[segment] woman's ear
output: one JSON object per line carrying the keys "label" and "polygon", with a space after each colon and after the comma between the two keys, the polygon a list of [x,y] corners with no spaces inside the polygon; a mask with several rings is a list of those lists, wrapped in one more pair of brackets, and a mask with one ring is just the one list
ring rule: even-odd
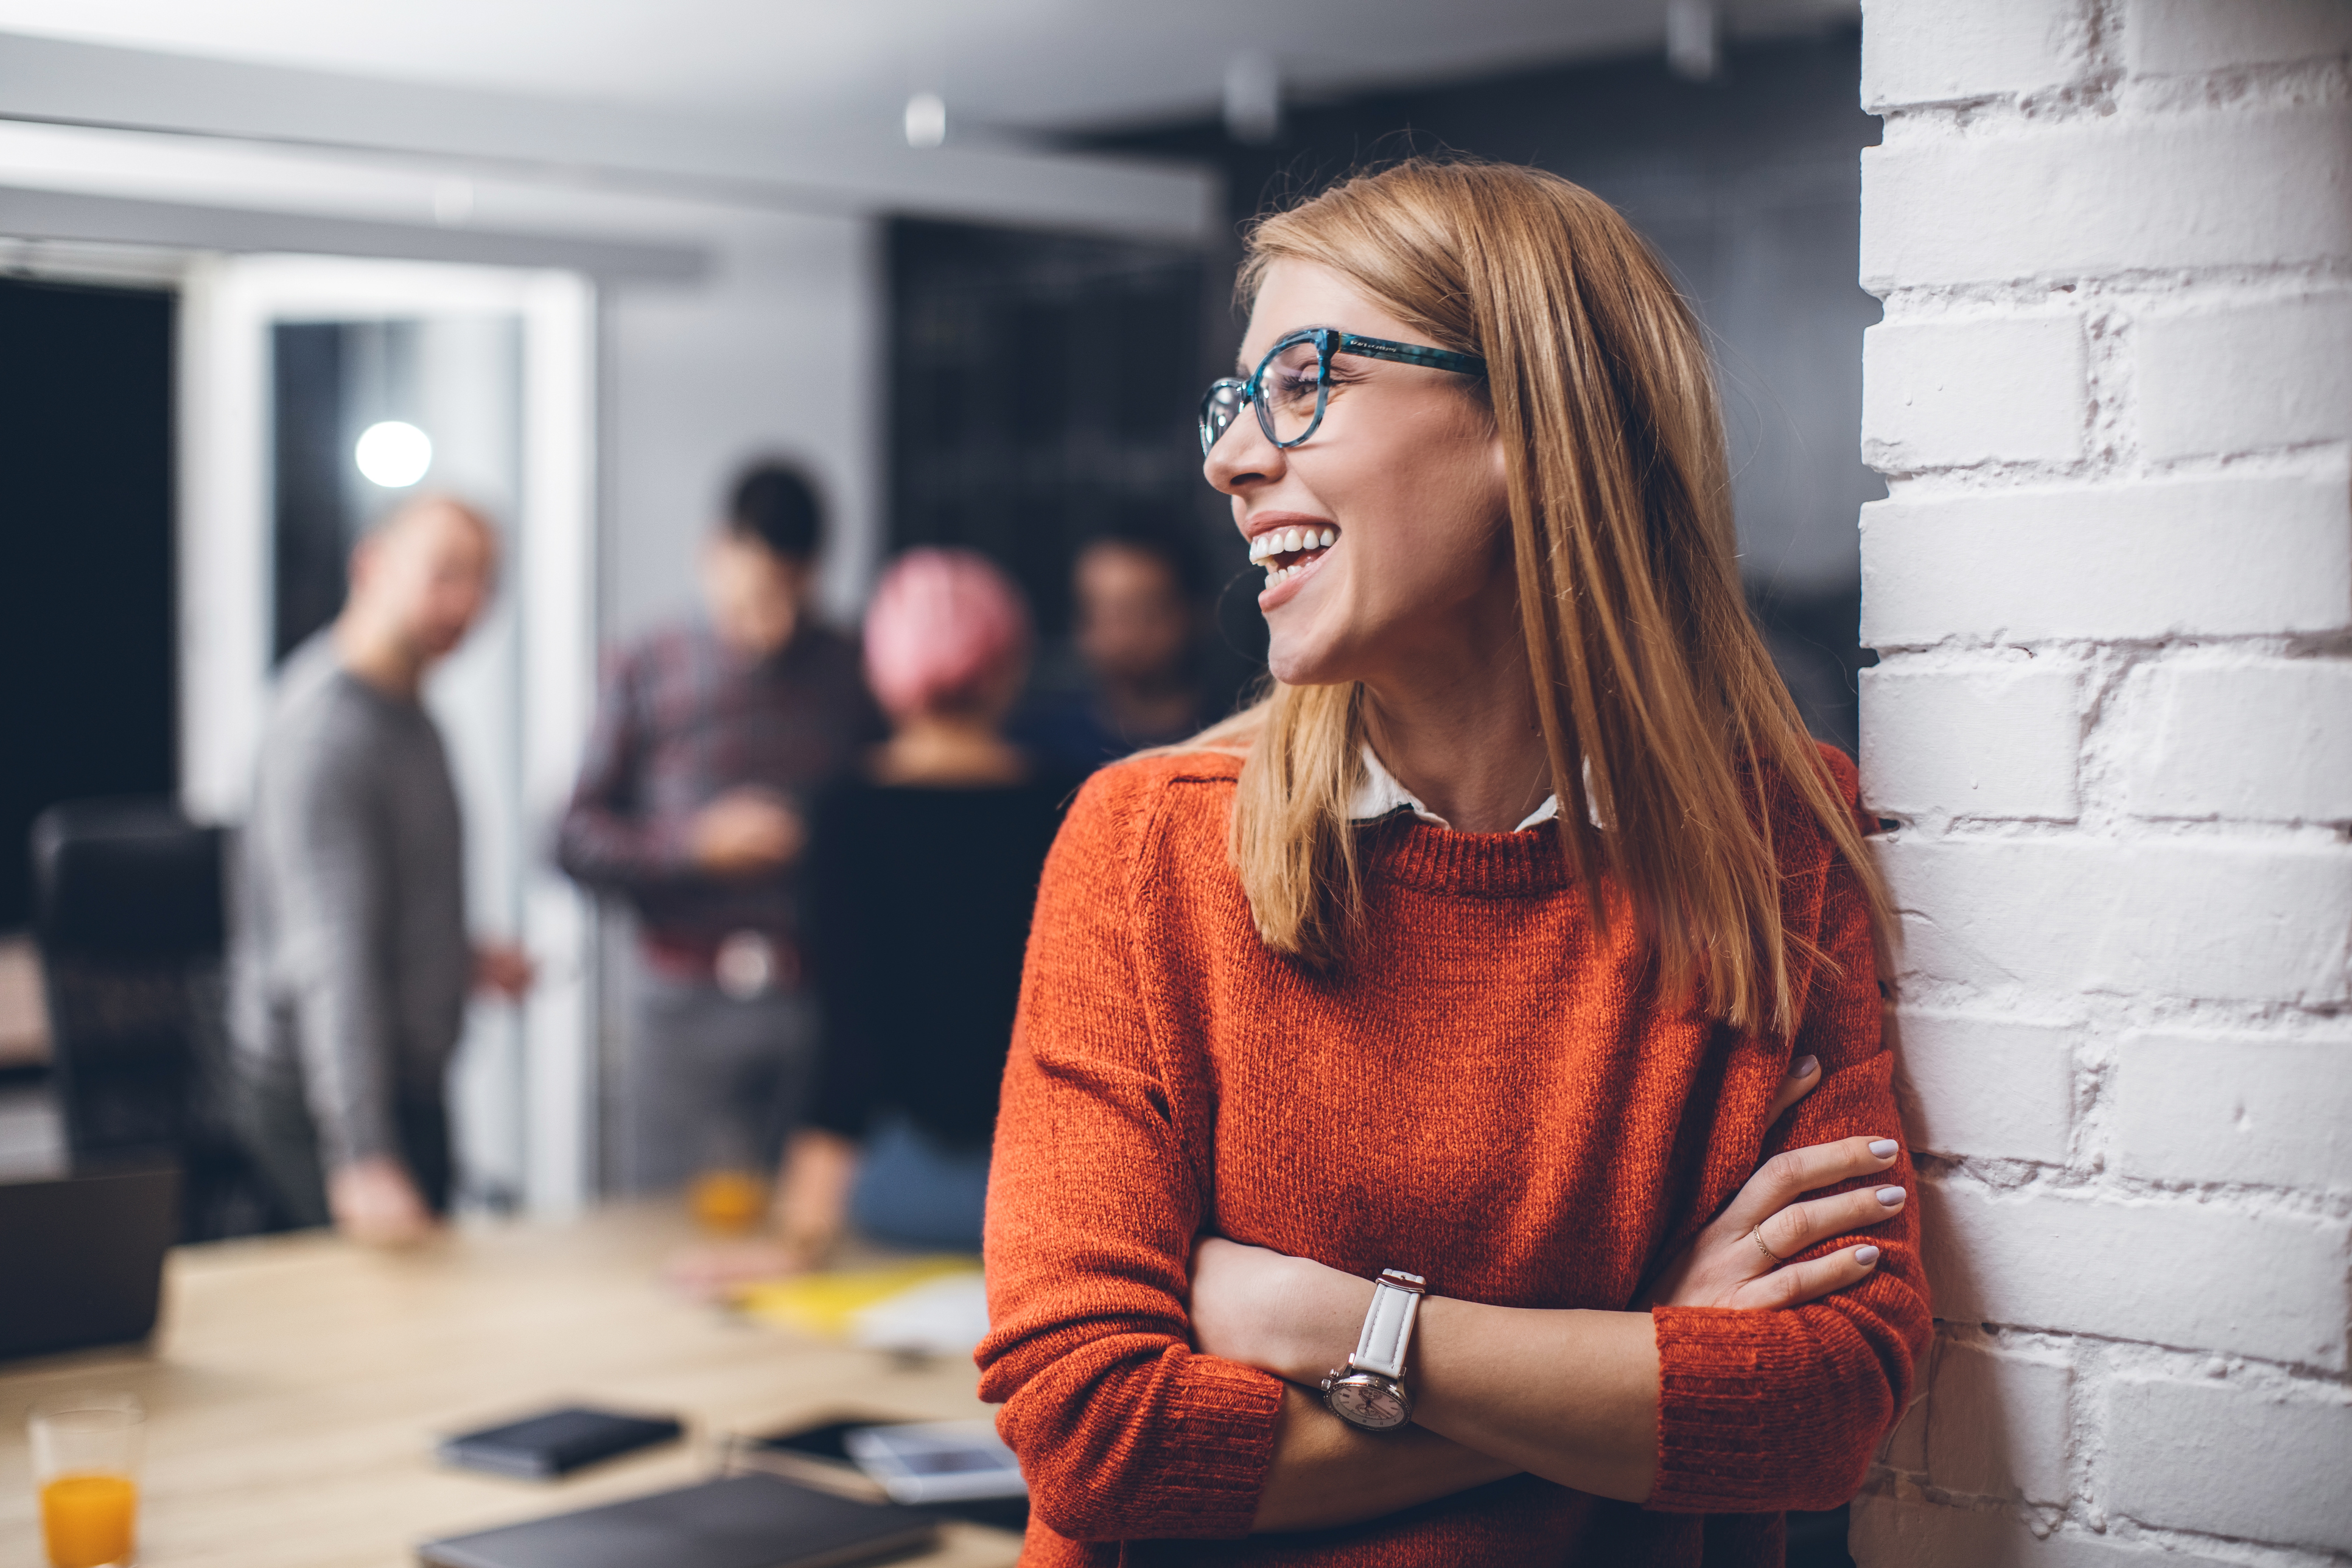
{"label": "woman's ear", "polygon": [[1509,455],[1504,437],[1489,413],[1490,436],[1487,445],[1489,474],[1497,513],[1507,519],[1509,487]]}

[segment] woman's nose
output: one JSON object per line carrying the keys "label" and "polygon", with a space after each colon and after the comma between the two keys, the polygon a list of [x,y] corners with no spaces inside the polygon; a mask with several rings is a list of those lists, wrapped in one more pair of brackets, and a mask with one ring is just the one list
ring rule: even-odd
{"label": "woman's nose", "polygon": [[1256,420],[1254,409],[1244,406],[1212,446],[1203,460],[1203,474],[1212,487],[1226,494],[1237,494],[1243,487],[1277,478],[1283,467],[1285,455],[1267,439]]}

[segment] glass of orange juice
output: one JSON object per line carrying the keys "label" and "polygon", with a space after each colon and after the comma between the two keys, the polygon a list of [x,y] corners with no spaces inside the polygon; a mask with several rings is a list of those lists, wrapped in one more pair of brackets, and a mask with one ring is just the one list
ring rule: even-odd
{"label": "glass of orange juice", "polygon": [[38,1490],[46,1551],[50,1568],[121,1568],[134,1562],[138,1479],[145,1416],[137,1400],[129,1394],[99,1393],[66,1396],[35,1406],[29,1420],[34,1480]]}
{"label": "glass of orange juice", "polygon": [[767,1185],[756,1175],[743,1169],[708,1169],[695,1177],[688,1191],[688,1207],[698,1224],[707,1230],[724,1235],[742,1234],[757,1227],[766,1209]]}

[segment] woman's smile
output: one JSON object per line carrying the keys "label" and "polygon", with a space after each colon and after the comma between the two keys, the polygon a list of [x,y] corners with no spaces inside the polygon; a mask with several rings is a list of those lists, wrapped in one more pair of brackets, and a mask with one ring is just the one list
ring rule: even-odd
{"label": "woman's smile", "polygon": [[1252,520],[1248,548],[1251,563],[1264,567],[1267,575],[1258,601],[1262,611],[1270,609],[1296,595],[1297,583],[1311,574],[1338,542],[1340,531],[1324,520],[1289,514],[1274,514],[1270,519]]}

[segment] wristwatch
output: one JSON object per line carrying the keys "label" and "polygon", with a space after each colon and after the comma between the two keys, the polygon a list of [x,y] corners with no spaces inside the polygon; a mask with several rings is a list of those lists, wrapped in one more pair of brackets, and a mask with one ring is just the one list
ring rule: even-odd
{"label": "wristwatch", "polygon": [[1390,1268],[1381,1273],[1356,1348],[1345,1365],[1325,1376],[1320,1384],[1326,1405],[1337,1416],[1368,1432],[1393,1430],[1410,1420],[1413,1401],[1402,1380],[1410,1340],[1426,1284],[1423,1277]]}

